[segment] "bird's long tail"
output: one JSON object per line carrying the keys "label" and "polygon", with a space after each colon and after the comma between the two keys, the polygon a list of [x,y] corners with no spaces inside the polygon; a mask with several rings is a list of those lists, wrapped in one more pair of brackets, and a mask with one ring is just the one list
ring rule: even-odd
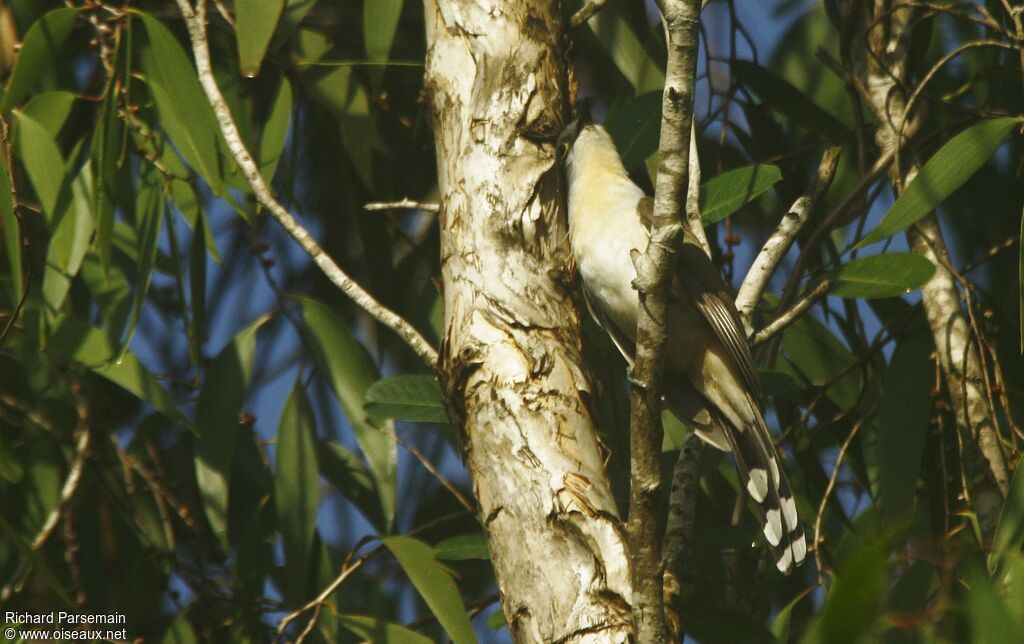
{"label": "bird's long tail", "polygon": [[793,494],[785,474],[780,465],[780,460],[772,438],[760,413],[756,413],[757,421],[754,425],[736,429],[723,420],[725,435],[732,449],[742,485],[755,503],[755,513],[762,524],[765,537],[772,549],[776,565],[780,571],[788,574],[794,566],[802,563],[806,555],[806,543],[803,529],[799,522]]}

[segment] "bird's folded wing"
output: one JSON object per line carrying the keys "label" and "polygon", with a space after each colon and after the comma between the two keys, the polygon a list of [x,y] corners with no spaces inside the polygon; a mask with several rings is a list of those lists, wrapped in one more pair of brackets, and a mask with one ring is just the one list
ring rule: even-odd
{"label": "bird's folded wing", "polygon": [[[698,242],[695,235],[684,225],[684,239],[678,254],[677,269],[671,287],[672,296],[679,300],[687,299],[692,301],[702,316],[707,322],[741,373],[746,388],[759,400],[763,399],[760,383],[739,315],[729,291],[714,265]],[[653,199],[646,197],[639,202],[637,214],[643,224],[650,230],[653,220]]]}

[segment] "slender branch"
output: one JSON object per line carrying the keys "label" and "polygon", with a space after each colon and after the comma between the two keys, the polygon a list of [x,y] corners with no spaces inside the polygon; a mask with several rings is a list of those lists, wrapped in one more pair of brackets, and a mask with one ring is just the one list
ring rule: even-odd
{"label": "slender branch", "polygon": [[663,97],[659,165],[650,242],[645,252],[632,254],[640,303],[638,320],[636,360],[631,375],[631,488],[629,518],[627,528],[631,543],[634,598],[633,608],[637,640],[643,642],[663,641],[666,635],[663,602],[663,576],[658,518],[661,493],[660,452],[662,437],[660,407],[666,338],[665,325],[668,287],[676,262],[676,249],[683,234],[679,213],[683,210],[689,179],[689,160],[695,88],[700,0],[658,0],[667,33],[668,56]]}
{"label": "slender branch", "polygon": [[589,0],[570,18],[570,28],[573,29],[585,23],[605,6],[607,0]]}
{"label": "slender branch", "polygon": [[188,0],[176,0],[187,24],[200,82],[214,111],[229,149],[243,171],[258,201],[306,252],[334,285],[381,323],[396,332],[425,363],[432,367],[437,364],[437,351],[405,320],[379,302],[341,269],[302,225],[273,197],[254,160],[243,142],[231,113],[213,75],[206,29],[206,0],[199,0],[194,9]]}
{"label": "slender branch", "polygon": [[686,564],[690,553],[700,479],[702,459],[707,443],[695,433],[691,432],[685,442],[673,471],[667,525],[663,548],[664,566],[664,595],[666,619],[673,641],[683,641],[683,625],[680,615],[684,597],[693,594],[687,583]]}
{"label": "slender branch", "polygon": [[711,248],[707,238],[703,223],[699,204],[700,200],[701,172],[700,162],[698,153],[696,119],[692,119],[689,151],[689,173],[686,200],[686,218],[688,226],[709,258],[712,256]]}
{"label": "slender branch", "polygon": [[736,305],[748,334],[753,330],[753,317],[757,306],[769,281],[797,235],[809,220],[814,206],[830,185],[835,173],[841,151],[841,147],[831,147],[826,150],[822,156],[815,179],[805,193],[794,202],[776,229],[765,243],[753,263],[739,290],[736,300]]}
{"label": "slender branch", "polygon": [[825,279],[812,290],[799,300],[789,309],[763,328],[752,335],[749,341],[752,347],[758,346],[783,330],[830,290],[832,283],[832,279]]}
{"label": "slender branch", "polygon": [[814,535],[813,548],[819,579],[819,585],[824,587],[823,570],[820,547],[824,540],[821,532],[823,516],[830,496],[834,488],[842,463],[849,448],[860,429],[874,413],[863,416],[857,420],[838,452],[833,469],[819,506],[814,526]]}
{"label": "slender branch", "polygon": [[419,210],[436,213],[440,211],[440,205],[437,203],[416,201],[408,198],[403,198],[402,200],[391,202],[372,202],[364,205],[364,209],[368,211],[381,211],[401,209],[414,210]]}
{"label": "slender branch", "polygon": [[43,546],[56,526],[63,511],[74,495],[77,490],[89,451],[91,434],[84,419],[80,419],[80,423],[76,431],[77,438],[73,460],[67,477],[61,490],[58,502],[51,511],[31,545],[33,550],[37,550]]}

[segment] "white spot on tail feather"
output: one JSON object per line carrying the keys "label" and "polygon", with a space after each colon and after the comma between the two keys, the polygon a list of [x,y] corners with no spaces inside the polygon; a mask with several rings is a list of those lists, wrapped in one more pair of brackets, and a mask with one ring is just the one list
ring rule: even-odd
{"label": "white spot on tail feather", "polygon": [[781,499],[783,512],[784,512],[786,525],[788,530],[791,531],[797,527],[798,522],[798,518],[794,500],[792,497],[785,497]]}
{"label": "white spot on tail feather", "polygon": [[779,509],[770,509],[766,514],[766,522],[764,528],[764,532],[767,539],[772,546],[776,546],[780,543],[782,536],[781,516]]}
{"label": "white spot on tail feather", "polygon": [[793,556],[789,548],[786,548],[776,561],[777,568],[784,573],[788,573],[792,566]]}
{"label": "white spot on tail feather", "polygon": [[802,534],[800,538],[792,543],[792,548],[794,560],[798,564],[802,562],[806,555],[806,544],[804,536]]}
{"label": "white spot on tail feather", "polygon": [[767,495],[768,488],[767,485],[767,472],[762,468],[756,468],[749,471],[749,479],[747,483],[747,489],[749,493],[754,500],[759,503],[763,502]]}
{"label": "white spot on tail feather", "polygon": [[769,463],[772,473],[773,480],[777,487],[781,485],[781,480],[780,473],[777,462],[776,458],[772,455],[769,459]]}

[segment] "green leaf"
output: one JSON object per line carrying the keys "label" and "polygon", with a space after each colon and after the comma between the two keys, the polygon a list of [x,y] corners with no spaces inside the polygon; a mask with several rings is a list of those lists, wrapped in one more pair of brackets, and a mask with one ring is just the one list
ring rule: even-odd
{"label": "green leaf", "polygon": [[195,644],[199,641],[185,613],[180,613],[173,621],[162,639],[163,644]]}
{"label": "green leaf", "polygon": [[258,164],[261,174],[268,185],[272,182],[279,162],[284,151],[292,115],[293,95],[291,86],[287,77],[282,76],[266,123],[263,129],[259,152]]}
{"label": "green leaf", "polygon": [[1024,354],[1024,210],[1022,210],[1020,229],[1019,252],[1019,265],[1018,269],[1019,287],[1019,300],[1020,298],[1019,309],[1020,313],[1019,318],[1020,334],[1021,332],[1020,343],[1020,349],[1022,354]]}
{"label": "green leaf", "polygon": [[476,638],[468,617],[459,592],[449,571],[438,562],[430,546],[418,540],[403,536],[393,536],[382,540],[396,558],[438,621],[455,644],[476,642]]}
{"label": "green leaf", "polygon": [[162,179],[156,167],[144,162],[140,169],[135,208],[135,229],[138,236],[138,258],[133,301],[124,344],[125,349],[129,346],[133,337],[149,287],[157,255],[159,238],[165,211],[166,201],[164,197]]}
{"label": "green leaf", "polygon": [[488,627],[496,631],[504,627],[507,627],[507,621],[503,611],[500,607],[488,617],[486,621]]}
{"label": "green leaf", "polygon": [[347,614],[340,614],[336,616],[341,625],[363,640],[380,644],[430,644],[432,640],[406,627],[386,622],[377,618],[370,616]]}
{"label": "green leaf", "polygon": [[732,62],[731,69],[741,82],[759,95],[762,100],[775,110],[788,117],[793,124],[818,133],[831,141],[843,136],[849,128],[783,78],[753,62],[739,60]]}
{"label": "green leaf", "polygon": [[254,77],[259,73],[260,67],[284,7],[284,0],[236,0],[235,7],[236,32],[241,73],[247,77]]}
{"label": "green leaf", "polygon": [[[37,94],[22,108],[18,112],[33,119],[47,131],[55,141],[59,133],[70,114],[76,99],[74,94],[64,91],[52,91]],[[14,137],[17,139],[17,130]]]}
{"label": "green leaf", "polygon": [[[36,120],[21,112],[15,112],[19,131],[18,142],[18,153],[39,200],[41,209],[52,231],[59,217],[58,206],[67,206],[59,203],[62,190],[66,190],[66,175],[64,159],[52,135]],[[67,201],[69,194],[62,197]]]}
{"label": "green leaf", "polygon": [[878,508],[883,520],[899,519],[908,515],[912,510],[933,404],[930,391],[934,377],[932,364],[929,357],[933,344],[929,335],[919,334],[901,339],[897,344],[884,376],[883,391],[878,414],[881,423],[877,443],[878,483]]}
{"label": "green leaf", "polygon": [[365,408],[368,413],[377,417],[416,422],[450,423],[445,408],[441,401],[442,395],[439,385],[433,376],[423,375],[401,375],[383,379],[375,383],[367,390]]}
{"label": "green leaf", "polygon": [[888,551],[888,538],[878,538],[873,541],[859,545],[842,567],[832,586],[818,621],[808,632],[802,641],[827,643],[838,642],[856,642],[871,632],[884,607],[888,582],[885,562]]}
{"label": "green leaf", "polygon": [[225,346],[209,366],[196,406],[196,426],[199,432],[195,442],[195,467],[197,480],[207,519],[225,551],[229,548],[227,527],[229,483],[239,427],[239,415],[244,402],[250,374],[257,331],[267,318],[260,318],[246,327]]}
{"label": "green leaf", "polygon": [[380,533],[386,531],[387,525],[373,478],[361,460],[348,449],[329,441],[318,441],[317,451],[319,470],[329,483],[355,504]]}
{"label": "green leaf", "polygon": [[192,425],[181,413],[169,395],[159,384],[155,376],[130,352],[118,358],[118,347],[105,332],[75,317],[68,315],[58,320],[50,337],[49,348],[77,362],[150,404],[167,418],[187,426]]}
{"label": "green leaf", "polygon": [[0,113],[6,113],[21,102],[47,75],[47,71],[56,67],[61,58],[61,49],[76,24],[76,19],[81,10],[76,8],[61,8],[49,12],[35,22],[29,30],[23,42],[0,103]]}
{"label": "green leaf", "polygon": [[286,594],[298,600],[307,581],[315,530],[319,497],[315,422],[312,409],[300,382],[296,382],[283,410],[277,435],[277,450],[274,481],[274,501],[283,538],[285,555]]}
{"label": "green leaf", "polygon": [[189,164],[211,187],[216,195],[224,195],[225,191],[218,153],[220,131],[214,114],[199,83],[196,71],[176,38],[159,20],[147,14],[133,11],[142,21],[149,38],[149,45],[142,50],[141,63],[146,75],[146,81],[158,109],[162,127]]}
{"label": "green leaf", "polygon": [[439,559],[457,561],[471,559],[489,560],[490,556],[485,537],[482,533],[476,533],[449,538],[437,544],[434,548],[435,556]]}
{"label": "green leaf", "polygon": [[626,170],[631,171],[639,167],[652,155],[658,152],[661,118],[662,91],[646,93],[636,97],[629,97],[613,105],[609,110],[603,125],[615,143]]}
{"label": "green leaf", "polygon": [[855,406],[859,397],[862,384],[862,375],[859,369],[851,369],[855,359],[845,345],[824,325],[807,315],[799,317],[784,333],[782,343],[785,360],[778,361],[776,368],[812,385],[821,387],[828,386],[825,396],[841,409],[848,410]]}
{"label": "green leaf", "polygon": [[861,248],[891,236],[908,228],[927,215],[976,173],[996,152],[1005,142],[1012,132],[1021,125],[1022,119],[1015,117],[1003,117],[984,120],[969,127],[942,146],[928,161],[895,202],[878,226],[857,244],[855,248]]}
{"label": "green leaf", "polygon": [[799,594],[795,597],[781,610],[778,613],[772,622],[770,630],[776,641],[784,643],[790,641],[790,629],[792,614],[796,606],[811,593],[806,591]]}
{"label": "green leaf", "polygon": [[703,184],[700,197],[700,204],[703,224],[707,226],[722,220],[732,214],[767,190],[773,185],[782,179],[781,171],[774,165],[752,165],[727,172]]}
{"label": "green leaf", "polygon": [[11,301],[15,303],[21,300],[25,284],[23,273],[22,246],[22,239],[21,226],[14,209],[14,202],[6,151],[5,147],[0,149],[0,233],[3,237],[11,279]]}
{"label": "green leaf", "polygon": [[373,0],[364,3],[363,17],[364,37],[368,60],[376,62],[388,60],[394,37],[402,12],[403,0]]}
{"label": "green leaf", "polygon": [[274,39],[275,45],[279,42],[291,36],[299,24],[317,2],[317,0],[288,0],[279,21],[279,25]]}
{"label": "green leaf", "polygon": [[[1024,625],[1016,618],[990,577],[985,572],[981,565],[972,567],[967,576],[966,604],[969,611],[973,641],[988,644],[1015,644],[1020,641],[1020,634],[1024,632]],[[1015,604],[1019,604],[1022,599],[1018,596],[1009,598]]]}
{"label": "green leaf", "polygon": [[393,423],[368,415],[364,409],[367,391],[379,377],[378,371],[364,348],[351,334],[347,326],[325,305],[311,298],[301,297],[300,302],[314,355],[319,368],[331,385],[354,430],[356,439],[374,477],[383,510],[389,527],[394,518],[396,483],[397,446],[394,437]]}
{"label": "green leaf", "polygon": [[988,558],[988,567],[991,573],[996,572],[1004,556],[1009,553],[1020,553],[1024,548],[1024,457],[1020,457],[1017,463],[1014,476],[1010,484],[1009,492],[1000,514],[992,544],[991,553]]}
{"label": "green leaf", "polygon": [[831,294],[846,298],[885,298],[903,295],[921,287],[931,278],[935,271],[935,266],[927,259],[914,253],[887,253],[855,259],[840,267],[834,274],[836,285]]}
{"label": "green leaf", "polygon": [[622,14],[622,9],[613,3],[588,21],[587,25],[608,52],[618,69],[633,87],[637,94],[653,91],[662,92],[665,79],[663,71],[645,48],[642,41]]}

